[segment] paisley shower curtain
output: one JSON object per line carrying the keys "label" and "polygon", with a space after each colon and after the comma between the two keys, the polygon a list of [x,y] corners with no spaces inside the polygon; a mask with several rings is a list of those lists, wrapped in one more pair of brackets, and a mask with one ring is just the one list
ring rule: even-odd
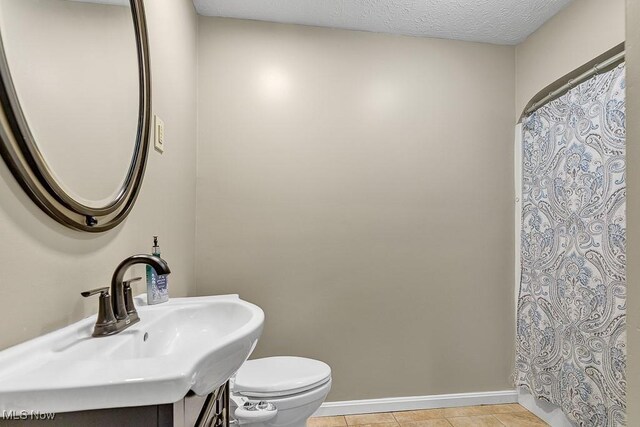
{"label": "paisley shower curtain", "polygon": [[610,71],[594,77],[540,108],[523,122],[521,276],[517,315],[517,340],[516,385],[527,388],[534,396],[560,406],[567,417],[581,426],[602,427],[625,425],[626,310],[625,255],[626,236],[625,213],[625,68],[621,65]]}

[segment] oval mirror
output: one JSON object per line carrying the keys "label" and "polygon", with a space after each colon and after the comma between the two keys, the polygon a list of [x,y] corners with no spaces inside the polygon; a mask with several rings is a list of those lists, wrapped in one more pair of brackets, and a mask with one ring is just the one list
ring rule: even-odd
{"label": "oval mirror", "polygon": [[95,232],[111,229],[123,220],[130,211],[138,194],[144,172],[147,155],[150,117],[150,83],[147,33],[142,0],[0,0],[0,83],[2,155],[16,179],[34,201],[53,218],[70,228]]}

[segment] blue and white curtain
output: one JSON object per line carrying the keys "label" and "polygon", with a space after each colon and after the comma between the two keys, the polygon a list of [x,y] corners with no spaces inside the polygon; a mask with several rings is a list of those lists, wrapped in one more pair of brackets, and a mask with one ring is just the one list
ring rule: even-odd
{"label": "blue and white curtain", "polygon": [[596,76],[572,89],[563,96],[541,107],[523,122],[523,166],[521,254],[522,270],[517,315],[517,340],[516,385],[526,387],[534,396],[560,406],[567,416],[581,426],[600,427],[625,425],[626,311],[625,254],[626,238],[625,209],[626,182],[625,171],[625,68],[621,65],[611,71]]}

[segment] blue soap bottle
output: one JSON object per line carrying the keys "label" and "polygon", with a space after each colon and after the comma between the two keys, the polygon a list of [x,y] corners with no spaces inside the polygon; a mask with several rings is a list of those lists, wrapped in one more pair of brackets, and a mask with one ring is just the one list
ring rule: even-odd
{"label": "blue soap bottle", "polygon": [[[147,264],[146,269],[147,291],[147,304],[152,305],[168,301],[169,297],[168,292],[168,279],[167,275],[158,275],[153,267]],[[161,255],[160,249],[158,245],[158,237],[154,236],[153,248],[152,249],[152,254],[157,256]]]}

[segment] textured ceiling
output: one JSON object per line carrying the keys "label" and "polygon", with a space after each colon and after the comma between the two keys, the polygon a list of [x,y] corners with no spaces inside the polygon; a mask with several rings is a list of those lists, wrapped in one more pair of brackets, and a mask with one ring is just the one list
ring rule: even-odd
{"label": "textured ceiling", "polygon": [[197,10],[200,15],[227,17],[368,31],[504,44],[518,44],[572,0],[193,0]]}

